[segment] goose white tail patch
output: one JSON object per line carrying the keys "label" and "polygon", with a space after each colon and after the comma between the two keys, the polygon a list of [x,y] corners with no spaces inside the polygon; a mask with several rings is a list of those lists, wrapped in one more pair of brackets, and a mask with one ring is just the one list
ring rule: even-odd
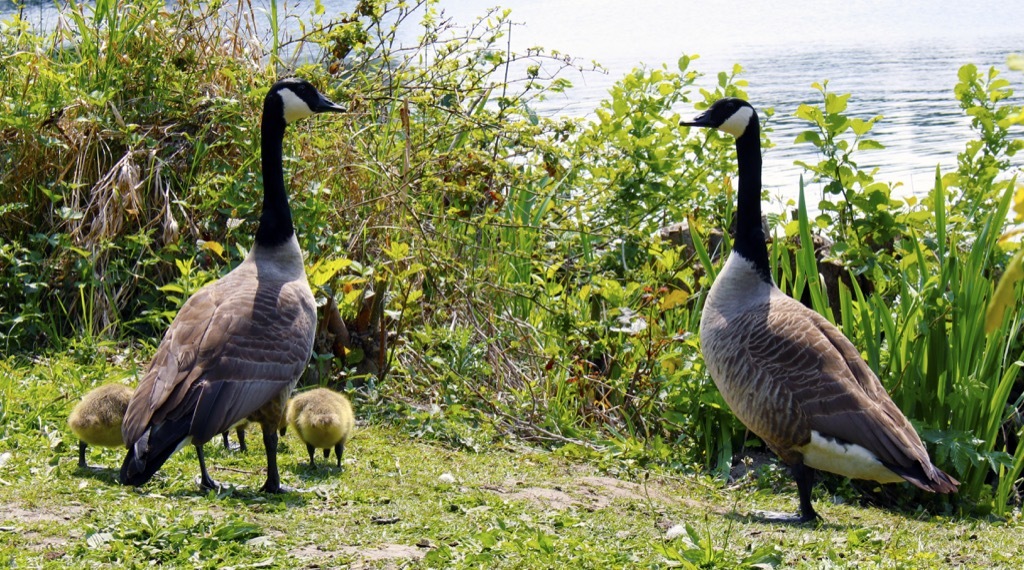
{"label": "goose white tail patch", "polygon": [[314,112],[305,101],[289,88],[284,88],[277,92],[282,100],[284,113],[284,117],[286,124],[290,124],[295,121],[309,116],[314,114]]}
{"label": "goose white tail patch", "polygon": [[872,452],[861,446],[854,444],[845,444],[833,439],[822,436],[818,431],[812,431],[811,442],[802,447],[797,449],[803,454],[804,462],[807,466],[820,470],[838,474],[852,478],[876,481],[882,483],[892,483],[905,481],[904,479],[883,465]]}
{"label": "goose white tail patch", "polygon": [[754,114],[754,110],[748,106],[742,106],[717,128],[722,131],[734,136],[738,138],[743,135],[749,124]]}

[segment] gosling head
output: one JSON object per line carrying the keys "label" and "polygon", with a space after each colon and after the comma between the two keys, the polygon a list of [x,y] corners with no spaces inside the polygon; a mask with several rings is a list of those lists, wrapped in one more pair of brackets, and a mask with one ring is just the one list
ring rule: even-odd
{"label": "gosling head", "polygon": [[683,121],[679,123],[683,126],[715,128],[734,136],[738,139],[748,130],[751,124],[757,125],[757,116],[753,107],[748,102],[737,98],[729,97],[720,99],[711,105],[706,111],[690,121]]}
{"label": "gosling head", "polygon": [[280,112],[285,124],[290,124],[302,118],[321,112],[344,112],[345,108],[329,100],[307,81],[296,77],[290,77],[276,82],[270,89],[265,100],[265,108],[268,110],[279,103],[281,110]]}

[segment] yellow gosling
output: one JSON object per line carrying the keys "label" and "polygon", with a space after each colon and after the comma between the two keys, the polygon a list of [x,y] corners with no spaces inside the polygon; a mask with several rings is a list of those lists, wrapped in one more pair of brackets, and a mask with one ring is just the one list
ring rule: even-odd
{"label": "yellow gosling", "polygon": [[243,452],[247,452],[247,446],[245,440],[246,427],[251,423],[248,419],[243,419],[232,426],[227,430],[222,433],[222,438],[224,447],[227,451],[232,449],[229,439],[229,433],[233,428],[236,432],[238,443],[238,451]]}
{"label": "yellow gosling", "polygon": [[133,389],[122,384],[112,383],[97,388],[87,393],[71,412],[68,421],[69,426],[79,439],[79,467],[87,468],[85,456],[88,445],[107,447],[120,447],[124,445],[121,429],[128,404],[133,394]]}
{"label": "yellow gosling", "polygon": [[338,466],[341,466],[344,447],[351,435],[354,425],[354,417],[351,405],[347,398],[341,394],[325,388],[317,388],[294,397],[288,404],[287,419],[306,445],[310,460],[310,466],[315,467],[315,449],[324,449],[324,459],[329,458],[330,448],[334,448]]}

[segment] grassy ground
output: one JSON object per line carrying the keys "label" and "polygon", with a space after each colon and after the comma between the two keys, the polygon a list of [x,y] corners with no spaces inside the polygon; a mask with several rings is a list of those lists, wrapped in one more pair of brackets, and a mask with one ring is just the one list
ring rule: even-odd
{"label": "grassy ground", "polygon": [[[249,452],[226,451],[217,439],[206,446],[213,476],[229,487],[219,494],[200,492],[195,484],[198,468],[191,448],[177,453],[151,482],[138,490],[117,485],[116,470],[124,454],[119,450],[89,450],[89,464],[106,467],[97,471],[77,468],[77,442],[63,421],[81,394],[101,379],[129,379],[138,367],[115,353],[84,367],[74,364],[75,355],[31,363],[0,362],[0,566],[35,567],[150,566],[154,561],[177,567],[296,567],[319,568],[477,567],[486,568],[739,567],[757,564],[782,567],[935,568],[1018,567],[1024,558],[1024,527],[1018,515],[1009,521],[946,518],[831,502],[821,486],[815,499],[825,522],[815,527],[765,524],[750,516],[753,510],[796,510],[795,488],[783,477],[746,477],[728,488],[706,478],[675,473],[637,473],[610,461],[599,466],[510,441],[474,453],[411,437],[400,428],[375,419],[361,424],[347,451],[343,469],[322,465],[309,470],[304,446],[290,433],[279,455],[283,481],[303,491],[270,497],[252,491],[263,483],[265,461],[259,430],[249,430]],[[357,416],[368,417],[370,410],[357,410]]]}

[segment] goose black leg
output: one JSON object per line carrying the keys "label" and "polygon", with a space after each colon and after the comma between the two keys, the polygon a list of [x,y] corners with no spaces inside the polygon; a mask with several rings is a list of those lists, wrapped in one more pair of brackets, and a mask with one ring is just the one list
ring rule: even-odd
{"label": "goose black leg", "polygon": [[217,490],[219,486],[210,476],[206,468],[204,453],[202,444],[196,444],[195,447],[201,471],[200,486],[202,489],[209,490]]}
{"label": "goose black leg", "polygon": [[263,441],[265,446],[267,458],[267,480],[260,490],[267,493],[282,493],[294,491],[295,489],[281,485],[277,463],[277,449],[278,437],[277,428],[278,422],[274,421],[261,424],[263,435]]}
{"label": "goose black leg", "polygon": [[800,507],[800,515],[796,522],[801,523],[811,522],[817,520],[818,516],[813,507],[811,500],[811,494],[814,484],[815,475],[813,470],[801,462],[792,466],[791,470],[794,478],[797,484]]}
{"label": "goose black leg", "polygon": [[337,462],[339,469],[342,465],[342,457],[344,449],[344,444],[340,442],[335,446],[335,451]]}
{"label": "goose black leg", "polygon": [[247,446],[245,440],[245,428],[241,426],[236,428],[236,433],[238,440],[238,444],[237,448],[233,448],[229,439],[229,431],[222,432],[222,435],[224,448],[227,450],[232,450],[236,449],[241,452],[247,452]]}
{"label": "goose black leg", "polygon": [[315,449],[311,444],[306,444],[308,455],[309,453],[310,468],[315,468]]}
{"label": "goose black leg", "polygon": [[239,449],[242,453],[247,452],[247,446],[245,442],[245,428],[241,426],[236,428],[236,432],[239,444]]}
{"label": "goose black leg", "polygon": [[87,468],[86,455],[87,445],[84,441],[80,441],[79,446],[79,457],[78,466],[81,468]]}
{"label": "goose black leg", "polygon": [[765,522],[792,524],[802,524],[818,520],[818,516],[813,507],[811,500],[811,492],[813,488],[815,476],[814,470],[801,462],[790,466],[791,473],[797,485],[800,504],[800,512],[796,515],[765,511],[753,511],[754,516]]}

